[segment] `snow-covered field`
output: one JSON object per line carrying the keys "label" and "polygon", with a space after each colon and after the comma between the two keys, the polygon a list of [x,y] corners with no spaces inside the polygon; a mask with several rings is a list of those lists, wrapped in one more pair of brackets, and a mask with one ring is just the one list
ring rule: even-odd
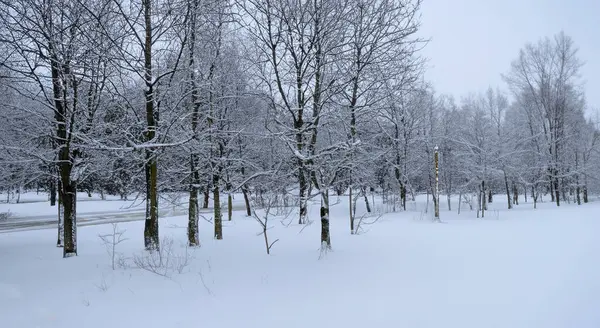
{"label": "snow-covered field", "polygon": [[[98,235],[111,234],[113,226],[109,224],[79,227],[78,257],[62,260],[62,250],[54,247],[57,232],[52,229],[0,233],[0,328],[69,327],[103,328],[240,327],[282,328],[299,327],[391,327],[513,328],[518,327],[600,327],[600,229],[600,201],[580,206],[564,204],[559,210],[547,202],[534,211],[531,204],[523,204],[510,211],[504,209],[504,198],[497,196],[485,219],[478,219],[464,207],[461,215],[441,209],[442,223],[433,223],[421,211],[425,199],[419,198],[411,211],[386,214],[359,235],[350,235],[346,214],[348,206],[344,198],[332,208],[332,251],[322,257],[319,251],[320,226],[317,217],[317,202],[311,208],[312,225],[304,227],[274,218],[270,222],[269,239],[278,241],[267,256],[258,223],[237,210],[231,222],[225,222],[224,241],[212,240],[212,224],[201,219],[201,249],[186,249],[186,216],[161,218],[160,232],[163,242],[163,266],[156,268],[159,274],[138,268],[140,261],[147,264],[150,259],[143,249],[143,221],[119,223],[118,228],[127,240],[116,246],[117,267],[112,271],[111,258]],[[31,204],[29,215],[48,210],[47,203]],[[102,206],[116,210],[119,202],[105,201]],[[0,207],[19,211],[18,204]]]}

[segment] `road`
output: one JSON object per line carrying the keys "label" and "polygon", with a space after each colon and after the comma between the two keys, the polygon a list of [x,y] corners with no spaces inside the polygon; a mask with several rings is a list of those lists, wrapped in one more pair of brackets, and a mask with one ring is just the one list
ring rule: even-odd
{"label": "road", "polygon": [[[119,211],[77,213],[77,227],[86,226],[120,222],[141,221],[145,219],[145,211],[141,210],[123,210]],[[32,216],[28,217],[11,217],[4,221],[0,221],[0,233],[41,229],[55,229],[57,226],[57,220],[56,216]],[[170,209],[160,210],[159,216],[166,217],[187,215],[187,208]],[[212,209],[200,209],[200,214],[212,214]],[[236,206],[235,204],[233,210],[235,211],[244,209],[244,206]]]}

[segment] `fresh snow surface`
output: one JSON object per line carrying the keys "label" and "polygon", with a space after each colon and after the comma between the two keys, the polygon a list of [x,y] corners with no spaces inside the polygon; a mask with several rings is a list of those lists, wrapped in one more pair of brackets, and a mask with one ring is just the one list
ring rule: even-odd
{"label": "fresh snow surface", "polygon": [[[201,219],[201,248],[186,250],[186,216],[162,218],[160,222],[161,239],[174,241],[165,277],[136,267],[132,258],[147,256],[143,249],[143,222],[128,222],[117,225],[127,240],[115,247],[128,266],[111,269],[111,259],[98,235],[110,234],[113,228],[110,224],[79,227],[79,256],[63,260],[61,249],[54,247],[57,232],[53,229],[0,233],[0,328],[71,327],[101,328],[242,327],[278,328],[425,327],[489,328],[544,327],[600,327],[600,229],[600,201],[582,205],[564,204],[557,210],[553,204],[543,203],[534,211],[531,204],[521,204],[511,211],[505,210],[505,198],[497,194],[484,219],[477,219],[465,204],[460,215],[448,211],[443,196],[441,216],[443,223],[431,223],[431,211],[424,215],[425,195],[410,205],[410,211],[384,214],[375,224],[367,225],[363,234],[350,235],[347,219],[348,204],[344,196],[331,210],[332,252],[319,254],[318,201],[313,202],[310,209],[312,224],[306,227],[297,226],[295,213],[285,220],[281,217],[270,219],[269,239],[276,242],[269,257],[266,253],[259,224],[239,211],[234,212],[233,222],[224,221],[224,241],[212,240],[212,224]],[[361,202],[357,214],[365,212]]]}

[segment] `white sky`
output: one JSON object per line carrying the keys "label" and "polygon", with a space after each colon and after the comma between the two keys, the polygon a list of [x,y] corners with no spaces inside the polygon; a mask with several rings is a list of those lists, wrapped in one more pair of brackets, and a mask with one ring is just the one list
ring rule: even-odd
{"label": "white sky", "polygon": [[581,71],[589,107],[600,109],[600,0],[423,0],[422,15],[422,36],[431,38],[431,42],[424,48],[423,54],[430,59],[426,78],[431,81],[438,92],[454,95],[457,100],[471,92],[485,91],[489,86],[506,88],[500,74],[509,71],[511,61],[518,56],[518,51],[528,42],[534,42],[545,36],[551,37],[562,30],[573,39],[579,50],[579,57],[585,64]]}

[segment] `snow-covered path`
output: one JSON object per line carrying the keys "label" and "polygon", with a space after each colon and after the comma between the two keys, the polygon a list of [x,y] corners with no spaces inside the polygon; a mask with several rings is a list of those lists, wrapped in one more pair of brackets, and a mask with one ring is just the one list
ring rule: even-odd
{"label": "snow-covered path", "polygon": [[[120,223],[134,221],[140,221],[145,219],[145,211],[132,210],[130,211],[115,211],[78,213],[77,223],[77,227],[84,226],[114,223]],[[0,233],[19,231],[24,231],[40,229],[56,229],[57,224],[57,220],[55,216],[12,217],[4,221],[0,221]],[[176,216],[187,215],[187,210],[182,209],[169,210],[159,211],[159,216]],[[212,213],[212,209],[200,209],[198,213],[207,215]],[[241,206],[237,206],[233,209],[240,210]]]}
{"label": "snow-covered path", "polygon": [[[30,194],[29,199],[25,197],[19,204],[0,204],[0,212],[11,212],[9,218],[0,221],[0,233],[45,229],[57,229],[57,207],[48,205],[44,195],[36,197]],[[112,223],[116,223],[145,220],[145,213],[142,201],[100,200],[96,197],[92,198],[82,195],[77,211],[77,226],[85,226]],[[180,200],[175,204],[160,204],[159,217],[187,215],[186,204]],[[238,200],[234,205],[234,210],[243,210],[243,204]],[[198,210],[201,214],[208,215],[212,214],[212,208]]]}

